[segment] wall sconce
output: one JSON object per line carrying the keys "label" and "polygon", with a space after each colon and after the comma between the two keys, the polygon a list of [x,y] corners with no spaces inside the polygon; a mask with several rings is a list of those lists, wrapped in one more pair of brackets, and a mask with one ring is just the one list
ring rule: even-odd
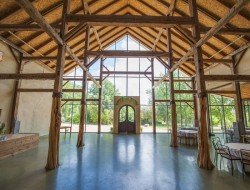
{"label": "wall sconce", "polygon": [[3,59],[3,52],[0,51],[0,61],[4,60]]}

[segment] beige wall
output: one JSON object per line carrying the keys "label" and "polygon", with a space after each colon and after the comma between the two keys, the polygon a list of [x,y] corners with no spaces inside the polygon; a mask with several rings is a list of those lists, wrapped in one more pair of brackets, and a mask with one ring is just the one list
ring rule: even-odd
{"label": "beige wall", "polygon": [[250,48],[248,48],[248,49],[242,58],[240,63],[239,64],[237,68],[239,74],[244,75],[249,75],[250,73]]}
{"label": "beige wall", "polygon": [[[5,123],[8,128],[10,125],[10,121],[11,105],[13,96],[13,92],[14,80],[0,80],[0,109],[2,109],[1,121]],[[3,45],[0,41],[0,51],[4,52],[3,59],[4,60],[0,62],[0,73],[15,73],[16,69],[16,66],[15,61],[10,51],[7,46]]]}
{"label": "beige wall", "polygon": [[[206,75],[230,75],[231,73],[231,69],[228,67],[222,64],[218,64],[217,66],[213,67],[210,69],[206,71],[205,72]],[[214,82],[206,82],[206,87],[207,89],[211,89],[215,87],[223,85],[229,82],[216,82],[212,81]]]}
{"label": "beige wall", "polygon": [[[18,113],[17,119],[21,121],[20,132],[38,133],[41,135],[47,135],[49,130],[50,115],[51,105],[51,99],[52,93],[21,93],[20,97]],[[6,123],[9,128],[10,125],[10,119],[11,105],[13,93],[14,80],[0,80],[0,108],[3,109],[2,120]],[[4,51],[4,61],[0,63],[0,73],[16,73],[16,64],[14,59],[5,45],[0,44],[0,51]],[[50,81],[32,80],[32,81],[23,80],[21,83],[21,88],[52,88],[54,82]],[[33,62],[32,63],[28,63],[24,66],[23,73],[36,73],[51,72],[37,63]]]}
{"label": "beige wall", "polygon": [[[237,67],[237,70],[238,74],[243,75],[249,75],[250,73],[250,49],[249,47],[246,53],[245,53]],[[218,65],[210,69],[205,72],[206,75],[228,75],[232,74],[232,72],[230,68],[222,64],[218,64]],[[230,82],[206,82],[206,88],[209,89],[229,83]],[[226,88],[230,87],[228,86],[224,87]],[[232,88],[232,85],[231,86]]]}

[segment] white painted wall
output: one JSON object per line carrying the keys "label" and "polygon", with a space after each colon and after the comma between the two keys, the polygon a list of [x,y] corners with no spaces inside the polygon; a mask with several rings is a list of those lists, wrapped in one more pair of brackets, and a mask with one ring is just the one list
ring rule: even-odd
{"label": "white painted wall", "polygon": [[[21,93],[19,103],[18,115],[17,117],[20,122],[21,120],[20,132],[34,133],[38,133],[41,135],[47,135],[49,130],[50,116],[52,93]],[[3,109],[2,114],[1,120],[6,123],[7,127],[10,128],[10,116],[12,103],[13,93],[14,80],[0,80],[0,109]],[[0,51],[4,51],[4,60],[0,64],[0,73],[16,73],[16,64],[14,58],[11,54],[8,48],[2,43],[0,43]],[[53,81],[29,80],[30,81],[24,80],[21,83],[21,88],[53,88]],[[43,73],[52,72],[36,63],[32,62],[24,65],[23,73]]]}

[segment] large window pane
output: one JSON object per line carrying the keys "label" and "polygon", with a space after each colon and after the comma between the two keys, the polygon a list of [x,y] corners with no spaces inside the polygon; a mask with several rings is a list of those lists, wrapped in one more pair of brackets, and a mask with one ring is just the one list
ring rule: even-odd
{"label": "large window pane", "polygon": [[128,96],[139,96],[139,78],[128,78]]}
{"label": "large window pane", "polygon": [[128,71],[139,71],[140,70],[139,67],[139,58],[128,58]]}

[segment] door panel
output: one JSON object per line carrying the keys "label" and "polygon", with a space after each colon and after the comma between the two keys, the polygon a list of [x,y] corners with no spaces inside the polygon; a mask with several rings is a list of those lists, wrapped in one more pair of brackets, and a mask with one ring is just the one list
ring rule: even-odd
{"label": "door panel", "polygon": [[135,114],[134,109],[130,106],[124,106],[120,109],[119,114],[119,125],[118,127],[119,133],[135,133]]}

